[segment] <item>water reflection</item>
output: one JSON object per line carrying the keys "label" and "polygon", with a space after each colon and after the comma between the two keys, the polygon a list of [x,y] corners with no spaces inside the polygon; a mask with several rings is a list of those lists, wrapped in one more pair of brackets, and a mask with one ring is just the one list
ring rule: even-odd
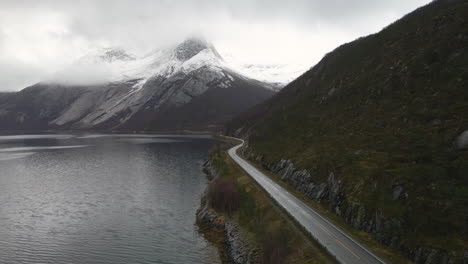
{"label": "water reflection", "polygon": [[0,263],[218,263],[217,251],[196,233],[194,216],[200,196],[206,185],[205,177],[200,171],[200,165],[213,143],[206,138],[121,135],[83,136],[54,135],[37,137],[0,137]]}

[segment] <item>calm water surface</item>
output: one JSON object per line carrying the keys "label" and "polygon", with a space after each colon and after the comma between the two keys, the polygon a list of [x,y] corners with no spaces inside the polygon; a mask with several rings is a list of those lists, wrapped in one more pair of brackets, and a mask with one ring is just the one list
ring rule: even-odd
{"label": "calm water surface", "polygon": [[208,181],[199,169],[213,143],[209,138],[144,135],[80,135],[44,135],[40,136],[0,136],[0,263],[110,263],[219,263],[216,249],[197,233],[195,222],[195,212],[199,205],[200,197]]}

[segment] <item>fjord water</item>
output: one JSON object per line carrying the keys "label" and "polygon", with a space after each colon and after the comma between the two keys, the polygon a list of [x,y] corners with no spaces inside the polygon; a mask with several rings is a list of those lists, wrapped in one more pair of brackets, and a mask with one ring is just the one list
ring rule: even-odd
{"label": "fjord water", "polygon": [[0,136],[0,263],[142,263],[219,263],[216,249],[197,233],[195,222],[195,213],[207,181],[200,169],[201,163],[214,143],[207,137],[160,136],[150,135],[94,135],[88,136],[66,135],[43,135],[39,136]]}

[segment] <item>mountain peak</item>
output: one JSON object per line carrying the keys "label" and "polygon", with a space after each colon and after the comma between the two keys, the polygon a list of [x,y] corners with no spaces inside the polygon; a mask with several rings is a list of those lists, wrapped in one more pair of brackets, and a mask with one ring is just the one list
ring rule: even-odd
{"label": "mountain peak", "polygon": [[133,56],[128,54],[124,49],[120,48],[105,48],[99,56],[102,60],[110,63],[116,61],[126,61],[135,60],[135,56],[134,58]]}
{"label": "mountain peak", "polygon": [[99,63],[111,64],[115,62],[126,62],[136,60],[136,57],[130,54],[122,48],[116,47],[107,47],[105,48],[98,48],[90,51],[75,62],[75,64],[101,64]]}
{"label": "mountain peak", "polygon": [[213,45],[204,39],[199,37],[190,37],[192,38],[188,38],[178,45],[177,46],[175,50],[175,54],[176,58],[182,61],[185,61],[193,57],[199,53],[200,52],[207,49],[211,50],[217,57],[221,58],[221,57]]}

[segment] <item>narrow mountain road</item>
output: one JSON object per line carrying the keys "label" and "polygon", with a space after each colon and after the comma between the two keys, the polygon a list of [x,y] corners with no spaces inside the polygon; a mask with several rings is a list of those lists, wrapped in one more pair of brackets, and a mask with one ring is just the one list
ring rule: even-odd
{"label": "narrow mountain road", "polygon": [[273,181],[267,176],[243,159],[237,155],[237,150],[242,147],[245,141],[235,138],[231,138],[242,141],[242,144],[236,146],[228,150],[229,156],[261,186],[268,192],[271,197],[323,246],[341,263],[356,264],[385,263],[356,241],[355,241],[334,225],[328,221],[285,189]]}

